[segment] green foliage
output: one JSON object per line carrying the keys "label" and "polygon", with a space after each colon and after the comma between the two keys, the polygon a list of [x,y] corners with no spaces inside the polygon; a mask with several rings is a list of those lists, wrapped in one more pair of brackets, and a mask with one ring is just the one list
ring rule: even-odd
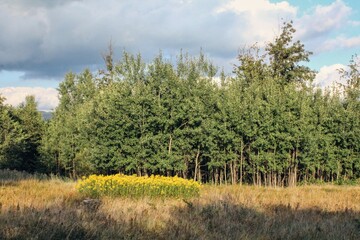
{"label": "green foliage", "polygon": [[35,99],[32,95],[25,98],[25,103],[21,104],[17,109],[8,106],[4,106],[0,101],[0,124],[1,122],[0,131],[0,168],[6,168],[33,172],[41,167],[39,159],[40,156],[39,151],[40,144],[43,133],[43,122],[41,114],[37,111]]}
{"label": "green foliage", "polygon": [[273,78],[277,78],[284,84],[294,82],[298,82],[302,83],[314,79],[315,75],[309,68],[299,64],[305,61],[309,62],[309,57],[312,53],[305,50],[304,46],[299,40],[294,42],[293,39],[293,35],[296,31],[293,27],[291,22],[285,22],[282,27],[282,31],[279,36],[276,37],[274,43],[269,43],[266,49],[268,54],[270,58],[270,65]]}
{"label": "green foliage", "polygon": [[33,99],[27,99],[25,104],[16,109],[5,105],[0,97],[0,166],[31,171],[42,169],[51,172],[75,178],[80,175],[121,173],[126,174],[179,176],[201,182],[211,182],[215,184],[238,183],[248,183],[271,186],[294,186],[298,182],[331,181],[350,181],[360,177],[360,100],[359,59],[355,56],[350,62],[348,70],[340,70],[347,85],[323,91],[313,87],[314,72],[303,64],[311,55],[300,41],[293,41],[294,30],[291,22],[283,25],[281,33],[262,51],[255,45],[240,52],[238,65],[234,67],[233,75],[228,76],[211,63],[202,52],[195,58],[181,51],[175,63],[164,59],[161,53],[146,64],[140,54],[135,55],[125,52],[119,62],[114,62],[112,47],[104,58],[107,67],[94,76],[88,69],[79,74],[68,73],[58,89],[60,102],[50,121],[45,124],[41,122]]}

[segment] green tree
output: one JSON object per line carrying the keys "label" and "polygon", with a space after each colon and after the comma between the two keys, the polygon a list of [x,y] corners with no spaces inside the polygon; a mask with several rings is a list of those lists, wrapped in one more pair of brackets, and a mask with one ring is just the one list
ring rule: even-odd
{"label": "green tree", "polygon": [[281,33],[275,38],[274,42],[267,45],[266,50],[270,59],[270,64],[272,75],[273,77],[278,79],[283,84],[294,82],[302,83],[314,79],[314,72],[307,67],[299,64],[305,61],[309,62],[309,57],[312,53],[305,50],[304,45],[299,40],[294,42],[293,39],[293,35],[296,31],[293,26],[291,22],[284,22]]}
{"label": "green tree", "polygon": [[53,118],[47,125],[44,138],[42,142],[43,164],[49,167],[51,171],[76,177],[79,173],[83,174],[92,171],[92,167],[87,158],[89,154],[88,142],[89,140],[84,129],[88,129],[86,118],[90,103],[96,92],[96,87],[95,80],[89,70],[85,70],[82,74],[76,75],[72,73],[68,73],[65,77],[64,81],[59,85],[59,95],[60,103],[53,114]]}
{"label": "green tree", "polygon": [[39,149],[43,128],[43,121],[41,115],[37,110],[35,99],[32,95],[25,98],[25,103],[21,104],[20,107],[16,108],[4,106],[1,98],[0,103],[0,120],[1,124],[0,135],[1,133],[0,142],[0,167],[33,172],[39,170]]}
{"label": "green tree", "polygon": [[16,112],[18,116],[21,127],[23,132],[24,140],[24,144],[23,149],[20,155],[22,160],[21,169],[26,171],[33,172],[41,168],[39,159],[40,155],[39,150],[43,134],[44,126],[44,121],[41,114],[37,109],[37,104],[34,96],[27,96],[24,103],[19,106]]}

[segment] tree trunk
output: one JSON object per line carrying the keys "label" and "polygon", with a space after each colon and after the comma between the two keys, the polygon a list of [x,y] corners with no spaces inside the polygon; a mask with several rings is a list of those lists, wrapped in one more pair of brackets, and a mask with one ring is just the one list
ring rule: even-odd
{"label": "tree trunk", "polygon": [[241,147],[240,160],[240,185],[242,185],[243,181],[243,150]]}
{"label": "tree trunk", "polygon": [[55,153],[55,157],[57,164],[57,168],[56,166],[57,170],[56,170],[58,175],[61,175],[61,171],[60,164],[61,166],[60,161],[59,154],[57,153]]}
{"label": "tree trunk", "polygon": [[142,176],[141,169],[138,165],[137,170],[137,175],[141,177]]}
{"label": "tree trunk", "polygon": [[229,168],[230,167],[231,183],[232,184],[234,184],[234,171],[233,164],[234,166],[233,161],[230,161],[229,166],[230,164]]}
{"label": "tree trunk", "polygon": [[172,149],[172,136],[170,133],[168,148],[168,153],[170,156]]}
{"label": "tree trunk", "polygon": [[259,160],[260,154],[259,156],[259,151],[257,151],[257,157],[256,172],[256,183],[259,187],[261,184],[261,177],[259,173]]}
{"label": "tree trunk", "polygon": [[219,170],[217,167],[215,170],[215,185],[218,185],[219,183]]}
{"label": "tree trunk", "polygon": [[225,162],[224,167],[224,180],[226,186],[227,184],[227,165]]}
{"label": "tree trunk", "polygon": [[76,169],[75,158],[73,158],[72,161],[72,179],[75,179],[76,177]]}
{"label": "tree trunk", "polygon": [[264,173],[264,186],[268,186],[268,177],[269,177],[268,173]]}
{"label": "tree trunk", "polygon": [[183,172],[182,170],[183,176],[183,178],[186,179],[188,178],[188,167],[189,169],[188,163],[188,159],[186,155],[184,155],[184,165],[185,163],[184,168]]}
{"label": "tree trunk", "polygon": [[296,186],[297,178],[297,172],[296,153],[296,149],[292,151],[290,158],[289,176],[288,185],[290,187],[294,187]]}
{"label": "tree trunk", "polygon": [[233,174],[234,172],[233,179],[233,184],[236,184],[237,182],[237,177],[238,179],[237,175],[238,177],[237,164],[237,160],[234,160],[233,163]]}
{"label": "tree trunk", "polygon": [[220,169],[220,174],[219,179],[220,185],[222,185],[223,177],[223,171],[224,170]]}
{"label": "tree trunk", "polygon": [[199,160],[200,152],[200,148],[198,148],[197,153],[195,159],[195,168],[194,177],[194,181],[201,181],[201,172]]}

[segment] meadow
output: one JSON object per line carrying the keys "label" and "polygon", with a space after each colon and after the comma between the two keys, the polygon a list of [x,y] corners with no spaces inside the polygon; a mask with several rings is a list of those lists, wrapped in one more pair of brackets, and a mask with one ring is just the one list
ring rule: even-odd
{"label": "meadow", "polygon": [[360,239],[360,186],[311,185],[288,188],[270,188],[250,186],[228,185],[217,186],[211,185],[201,185],[200,196],[191,198],[159,198],[146,196],[140,198],[103,196],[95,200],[90,200],[76,189],[76,183],[70,180],[55,178],[35,177],[25,174],[6,174],[1,170],[0,175],[0,239]]}

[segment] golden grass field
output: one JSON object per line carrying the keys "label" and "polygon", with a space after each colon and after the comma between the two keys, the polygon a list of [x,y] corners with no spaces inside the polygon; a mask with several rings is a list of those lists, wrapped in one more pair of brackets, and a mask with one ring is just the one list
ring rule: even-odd
{"label": "golden grass field", "polygon": [[84,203],[85,197],[78,193],[75,187],[75,182],[56,179],[48,180],[37,180],[32,178],[24,180],[18,179],[14,180],[0,181],[0,239],[360,239],[360,186],[335,186],[331,185],[317,186],[304,186],[293,188],[269,188],[249,186],[202,186],[200,197],[186,200],[180,199],[158,199],[144,197],[139,199],[102,197],[99,201]]}

